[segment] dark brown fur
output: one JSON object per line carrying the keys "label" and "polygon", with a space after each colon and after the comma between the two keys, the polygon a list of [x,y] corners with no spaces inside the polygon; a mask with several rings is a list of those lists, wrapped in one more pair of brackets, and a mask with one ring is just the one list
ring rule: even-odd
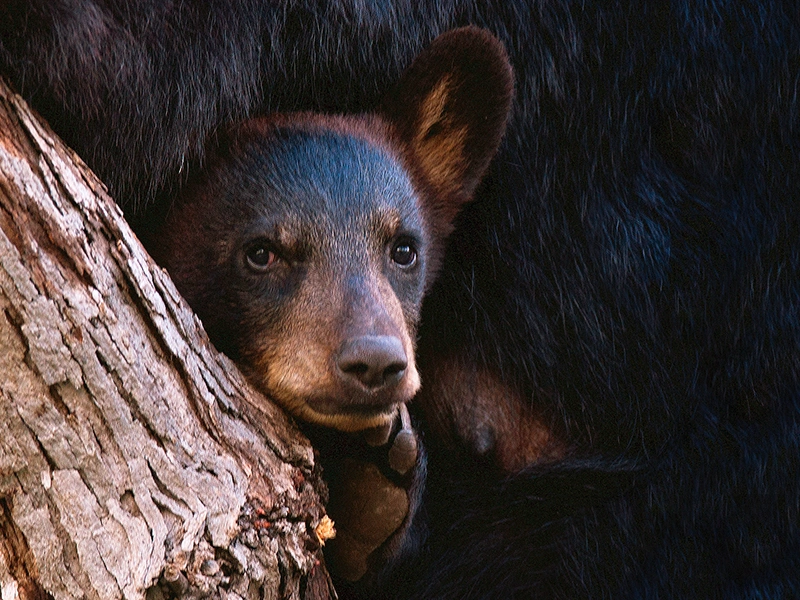
{"label": "dark brown fur", "polygon": [[491,371],[461,362],[452,357],[442,360],[430,374],[430,385],[422,389],[420,401],[433,434],[440,442],[453,446],[464,442],[477,454],[505,472],[515,472],[531,464],[554,461],[564,457],[566,450],[565,444],[549,422],[521,397],[515,386],[501,379]]}

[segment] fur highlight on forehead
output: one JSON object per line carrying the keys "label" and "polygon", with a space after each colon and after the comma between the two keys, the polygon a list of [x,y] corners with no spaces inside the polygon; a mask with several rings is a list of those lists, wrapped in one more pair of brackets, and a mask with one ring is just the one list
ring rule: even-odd
{"label": "fur highlight on forehead", "polygon": [[392,143],[386,138],[392,130],[378,117],[335,117],[303,113],[291,115],[280,115],[249,121],[229,130],[221,136],[207,168],[189,188],[180,202],[198,203],[206,217],[202,225],[222,240],[238,233],[233,224],[249,222],[252,229],[261,228],[268,237],[286,247],[320,251],[333,247],[341,248],[342,241],[350,240],[354,249],[369,241],[380,246],[397,234],[406,233],[425,246],[428,238],[421,198]]}
{"label": "fur highlight on forehead", "polygon": [[[328,116],[309,113],[272,116],[248,121],[225,132],[218,141],[216,157],[207,171],[220,171],[223,177],[231,175],[232,183],[245,190],[252,188],[258,195],[274,191],[287,203],[302,202],[302,194],[314,194],[324,201],[341,201],[351,213],[359,202],[369,202],[370,211],[392,207],[404,213],[416,212],[419,200],[396,144],[391,141],[392,128],[377,116]],[[316,216],[322,216],[319,212],[320,206],[315,206]]]}
{"label": "fur highlight on forehead", "polygon": [[279,132],[301,132],[318,135],[328,133],[361,140],[376,148],[380,149],[396,160],[400,160],[398,147],[391,125],[382,116],[375,114],[345,115],[333,115],[310,112],[297,112],[295,113],[277,113],[256,119],[251,119],[227,128],[222,132],[221,140],[232,147],[243,146],[258,140],[267,140]]}

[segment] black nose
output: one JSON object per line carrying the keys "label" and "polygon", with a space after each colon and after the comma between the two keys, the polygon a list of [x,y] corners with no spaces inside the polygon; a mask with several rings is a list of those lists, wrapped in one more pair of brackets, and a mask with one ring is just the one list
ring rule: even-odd
{"label": "black nose", "polygon": [[372,336],[368,335],[346,340],[340,348],[336,364],[346,380],[351,382],[355,381],[372,391],[395,384],[401,380],[407,365],[407,358],[401,340],[392,336]]}

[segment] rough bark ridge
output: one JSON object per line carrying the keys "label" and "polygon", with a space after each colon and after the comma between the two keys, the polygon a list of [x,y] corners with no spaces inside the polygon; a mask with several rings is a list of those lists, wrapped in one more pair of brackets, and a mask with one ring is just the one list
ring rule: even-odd
{"label": "rough bark ridge", "polygon": [[215,598],[328,598],[332,591],[318,551],[325,521],[312,448],[284,414],[247,385],[230,362],[215,351],[165,273],[152,263],[97,179],[0,80],[0,597],[29,599],[210,597]]}

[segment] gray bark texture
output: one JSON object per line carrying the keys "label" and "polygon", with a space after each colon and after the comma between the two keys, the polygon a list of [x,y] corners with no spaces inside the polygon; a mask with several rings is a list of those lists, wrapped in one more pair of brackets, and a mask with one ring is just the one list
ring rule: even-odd
{"label": "gray bark texture", "polygon": [[285,414],[248,385],[231,362],[214,350],[193,313],[179,296],[168,276],[152,262],[95,176],[0,80],[0,599],[34,599],[291,598],[334,598],[319,548],[331,530],[320,499],[325,493],[310,445]]}

